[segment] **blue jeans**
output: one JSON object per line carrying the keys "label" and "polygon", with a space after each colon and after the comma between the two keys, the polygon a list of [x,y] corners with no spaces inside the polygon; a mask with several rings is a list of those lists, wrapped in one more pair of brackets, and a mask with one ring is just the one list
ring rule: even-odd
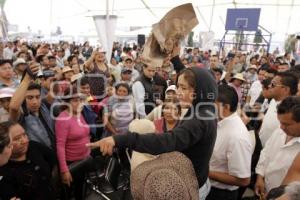
{"label": "blue jeans", "polygon": [[199,200],[205,200],[208,195],[210,191],[211,185],[208,177],[207,180],[205,184],[199,189]]}

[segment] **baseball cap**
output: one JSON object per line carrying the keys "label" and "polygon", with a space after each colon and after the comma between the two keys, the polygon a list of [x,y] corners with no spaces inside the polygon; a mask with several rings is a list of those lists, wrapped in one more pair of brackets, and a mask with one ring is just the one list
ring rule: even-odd
{"label": "baseball cap", "polygon": [[55,72],[52,70],[43,70],[45,71],[40,71],[37,76],[40,77],[47,78],[54,77],[55,76]]}
{"label": "baseball cap", "polygon": [[16,67],[20,64],[26,64],[26,62],[23,58],[19,58],[14,62],[13,63],[13,67]]}
{"label": "baseball cap", "polygon": [[7,87],[5,88],[0,89],[0,99],[5,98],[7,98],[12,97],[15,91],[15,89]]}
{"label": "baseball cap", "polygon": [[121,73],[129,72],[132,73],[132,69],[131,69],[124,67],[123,69],[122,67]]}

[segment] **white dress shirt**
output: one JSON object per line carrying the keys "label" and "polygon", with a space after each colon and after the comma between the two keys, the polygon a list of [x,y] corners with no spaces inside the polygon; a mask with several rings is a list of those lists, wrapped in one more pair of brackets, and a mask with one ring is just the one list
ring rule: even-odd
{"label": "white dress shirt", "polygon": [[[241,119],[236,112],[231,115],[218,122],[217,132],[217,136],[212,156],[210,162],[210,171],[222,172],[240,178],[247,178],[251,176],[251,160],[254,149],[254,145],[251,139],[251,136]],[[238,189],[238,186],[229,185],[212,180],[211,181],[211,186],[221,189],[234,190]]]}
{"label": "white dress shirt", "polygon": [[7,47],[3,49],[3,59],[11,59],[9,60],[13,59],[14,54],[13,49]]}
{"label": "white dress shirt", "polygon": [[256,173],[264,177],[265,179],[265,186],[267,192],[276,187],[280,186],[287,173],[287,172],[293,161],[297,155],[300,151],[300,137],[296,137],[291,140],[287,143],[286,142],[287,136],[282,129],[278,128],[274,132],[267,142],[264,148],[261,152],[260,157],[258,163],[256,167]]}
{"label": "white dress shirt", "polygon": [[260,95],[262,90],[262,85],[260,81],[258,80],[254,82],[253,83],[250,88],[248,94],[248,96],[252,97],[251,98],[249,103],[251,107],[252,106],[253,106],[255,102]]}
{"label": "white dress shirt", "polygon": [[65,67],[64,66],[64,59],[57,56],[56,59],[56,65],[61,68]]}
{"label": "white dress shirt", "polygon": [[140,81],[136,81],[132,86],[132,91],[134,99],[134,101],[138,118],[142,119],[146,117],[145,106],[144,102],[145,94],[145,89],[143,85]]}
{"label": "white dress shirt", "polygon": [[277,117],[277,106],[280,102],[279,101],[277,102],[273,99],[272,99],[269,106],[267,111],[262,122],[261,128],[259,134],[260,139],[263,147],[264,147],[267,141],[275,130],[280,127],[280,123]]}
{"label": "white dress shirt", "polygon": [[140,74],[136,69],[132,69],[132,81],[135,81],[140,75]]}

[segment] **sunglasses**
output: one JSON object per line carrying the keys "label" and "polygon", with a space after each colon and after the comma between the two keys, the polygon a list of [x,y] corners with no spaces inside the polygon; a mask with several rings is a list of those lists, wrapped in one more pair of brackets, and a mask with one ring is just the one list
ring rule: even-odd
{"label": "sunglasses", "polygon": [[269,84],[270,88],[275,88],[277,86],[281,86],[281,87],[285,86],[281,84],[277,84],[273,82],[271,82],[270,86]]}

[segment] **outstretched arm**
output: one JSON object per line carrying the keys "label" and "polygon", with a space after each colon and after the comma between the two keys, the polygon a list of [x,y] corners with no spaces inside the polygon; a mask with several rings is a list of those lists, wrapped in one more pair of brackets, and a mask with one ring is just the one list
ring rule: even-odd
{"label": "outstretched arm", "polygon": [[[31,81],[31,77],[26,73],[22,81],[17,89],[14,94],[10,102],[9,108],[9,112],[11,120],[18,121],[20,116],[20,108],[25,98],[25,95],[28,87]],[[37,74],[39,70],[39,65],[36,63],[32,63],[29,67],[33,74]]]}

